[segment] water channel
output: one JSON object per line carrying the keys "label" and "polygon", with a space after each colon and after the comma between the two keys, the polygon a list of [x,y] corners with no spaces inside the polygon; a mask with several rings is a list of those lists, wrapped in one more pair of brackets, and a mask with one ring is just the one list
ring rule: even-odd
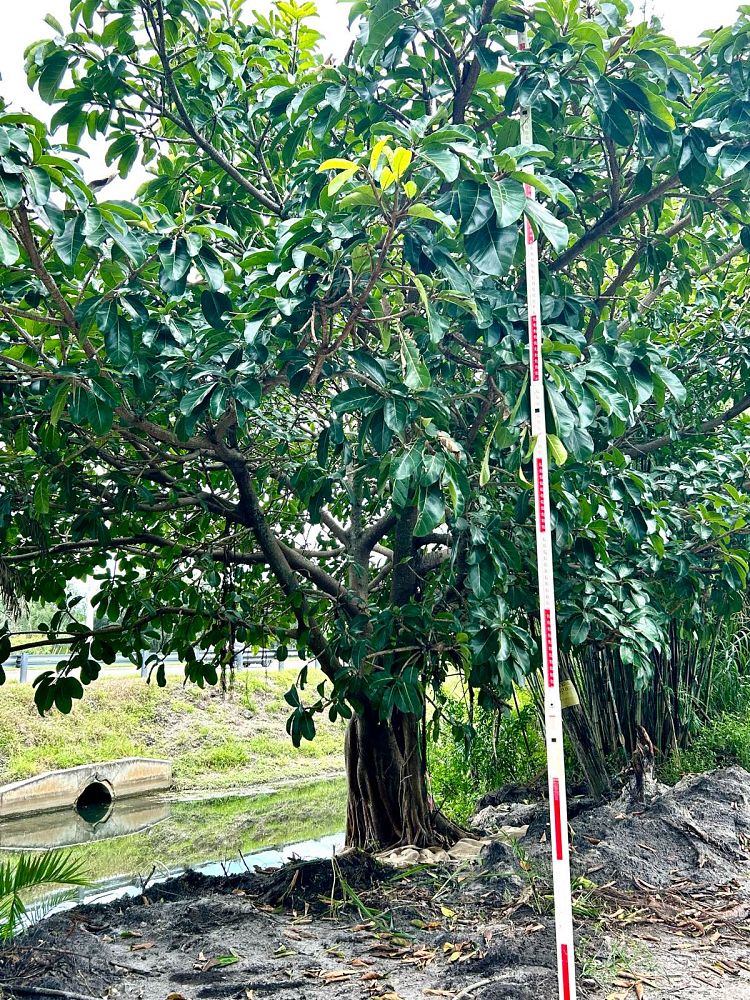
{"label": "water channel", "polygon": [[307,858],[329,856],[342,842],[345,811],[345,780],[337,778],[255,794],[225,794],[214,797],[157,795],[109,803],[85,803],[79,808],[0,821],[0,862],[25,852],[65,848],[82,861],[91,885],[78,891],[76,902],[102,902],[141,892],[145,879],[151,885],[191,868],[209,875],[235,874],[255,867],[275,867],[294,857]]}

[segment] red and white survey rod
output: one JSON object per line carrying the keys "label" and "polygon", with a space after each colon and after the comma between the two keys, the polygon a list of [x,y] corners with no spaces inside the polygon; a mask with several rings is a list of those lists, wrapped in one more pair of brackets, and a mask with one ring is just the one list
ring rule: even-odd
{"label": "red and white survey rod", "polygon": [[[543,378],[542,329],[539,272],[538,243],[532,226],[527,216],[524,223],[529,345],[531,432],[535,442],[533,458],[537,558],[543,669],[545,692],[545,724],[548,773],[554,902],[558,975],[559,1000],[575,1000],[576,992],[566,792],[566,782],[558,660],[551,526],[547,444]],[[531,145],[533,141],[531,109],[521,109],[520,136],[522,145]],[[526,30],[519,34],[519,49],[527,48]],[[534,199],[535,191],[532,185],[524,184],[527,198]],[[527,172],[533,173],[533,167],[526,167]]]}

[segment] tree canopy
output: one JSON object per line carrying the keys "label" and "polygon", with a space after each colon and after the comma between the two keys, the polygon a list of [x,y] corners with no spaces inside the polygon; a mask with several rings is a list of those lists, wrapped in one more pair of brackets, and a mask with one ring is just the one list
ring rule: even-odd
{"label": "tree canopy", "polygon": [[[538,667],[522,224],[525,215],[539,234],[554,537],[562,647],[615,647],[640,687],[648,683],[673,617],[698,625],[710,607],[724,613],[740,602],[747,576],[749,352],[747,341],[750,127],[750,9],[691,49],[678,48],[656,21],[634,24],[630,4],[542,0],[525,13],[511,3],[359,1],[351,7],[360,33],[341,64],[322,59],[311,3],[279,0],[271,14],[247,20],[237,0],[72,0],[70,29],[48,19],[56,36],[27,50],[28,81],[55,110],[49,126],[6,105],[0,116],[0,575],[3,590],[57,604],[43,642],[71,641],[71,654],[36,684],[37,706],[66,711],[116,653],[146,654],[161,684],[160,657],[176,651],[194,683],[215,683],[237,644],[295,647],[318,662],[327,679],[311,692],[303,674],[288,694],[292,740],[311,739],[319,711],[350,718],[350,841],[425,842],[436,833],[424,782],[420,721],[452,672],[490,705]],[[151,175],[127,203],[90,189],[79,164],[85,135],[101,145],[123,178],[141,161]],[[97,629],[77,623],[65,605],[68,580],[101,573]],[[535,145],[520,145],[517,112],[533,109]],[[526,20],[531,41],[520,51],[517,32]]]}

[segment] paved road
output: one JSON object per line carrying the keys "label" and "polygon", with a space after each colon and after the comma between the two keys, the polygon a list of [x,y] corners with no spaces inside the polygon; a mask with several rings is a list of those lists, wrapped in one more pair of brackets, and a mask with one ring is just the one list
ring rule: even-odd
{"label": "paved road", "polygon": [[[257,673],[265,672],[274,673],[281,669],[289,669],[300,670],[304,662],[296,656],[290,656],[282,664],[274,658],[269,658],[266,665],[255,663],[241,669]],[[128,679],[138,677],[141,669],[130,663],[103,665],[99,677],[114,677]],[[45,657],[45,663],[37,665],[30,656],[26,681],[31,684],[37,676],[48,670],[54,670],[57,662],[65,657],[61,653],[59,657]],[[174,661],[166,661],[165,666],[166,676],[179,677],[184,676],[184,664]],[[6,681],[19,682],[19,671],[15,664],[15,659],[5,662]]]}

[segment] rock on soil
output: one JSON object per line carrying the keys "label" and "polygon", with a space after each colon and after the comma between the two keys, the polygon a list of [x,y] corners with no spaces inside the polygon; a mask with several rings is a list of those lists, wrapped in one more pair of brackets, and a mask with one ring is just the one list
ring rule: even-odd
{"label": "rock on soil", "polygon": [[[29,987],[42,997],[46,988],[121,1000],[422,1000],[432,997],[492,1000],[553,1000],[557,993],[545,809],[537,801],[527,834],[519,843],[496,838],[458,859],[400,869],[358,852],[220,880],[194,874],[146,888],[143,896],[102,906],[82,907],[52,916],[0,951],[0,988],[21,998]],[[737,767],[683,780],[634,813],[623,800],[599,808],[585,808],[573,818],[575,898],[580,1000],[682,1000],[749,1000],[750,988],[750,775]],[[503,815],[525,803],[502,803]]]}

